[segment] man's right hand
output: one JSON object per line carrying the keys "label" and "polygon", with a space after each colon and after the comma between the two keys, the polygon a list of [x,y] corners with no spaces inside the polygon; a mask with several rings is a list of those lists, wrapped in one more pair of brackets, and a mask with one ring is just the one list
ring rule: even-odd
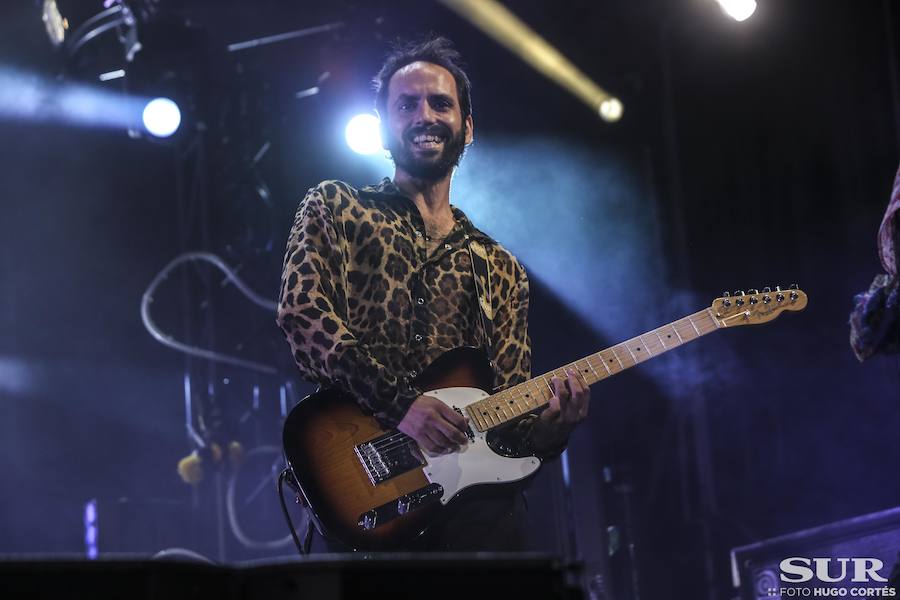
{"label": "man's right hand", "polygon": [[467,437],[465,433],[467,426],[465,418],[443,402],[430,396],[422,395],[415,400],[398,426],[398,430],[410,436],[424,449],[433,454],[442,454],[458,450],[461,445],[467,443]]}

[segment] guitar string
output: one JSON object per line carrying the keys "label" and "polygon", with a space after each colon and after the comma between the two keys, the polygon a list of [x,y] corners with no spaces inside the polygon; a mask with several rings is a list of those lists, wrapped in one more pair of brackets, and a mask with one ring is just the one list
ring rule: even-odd
{"label": "guitar string", "polygon": [[[537,401],[532,398],[532,394],[520,388],[520,384],[508,389],[506,395],[508,400],[512,402],[516,412],[511,417],[496,410],[492,414],[500,419],[501,423],[491,424],[491,428],[520,416],[540,406],[531,407],[531,403]],[[398,432],[372,444],[373,448],[381,454],[408,446],[415,441],[405,434]],[[561,377],[565,369],[574,367],[580,371],[585,370],[578,366],[578,361],[522,383],[522,386],[529,386],[536,387],[542,400],[541,406],[549,400],[544,395],[544,390],[538,385],[538,380],[545,384],[549,393],[553,393],[552,387],[546,376],[554,376]],[[579,360],[584,362],[596,376],[596,371],[590,361],[592,359],[596,360],[597,355],[601,355],[602,351]],[[525,404],[526,410],[522,409],[521,404]],[[602,377],[597,376],[598,382]],[[638,364],[638,360],[633,364]]]}
{"label": "guitar string", "polygon": [[[499,408],[493,412],[493,416],[497,417],[500,423],[490,424],[490,428],[509,421],[528,412],[527,408],[523,411],[515,402],[519,401],[529,407],[533,400],[530,394],[519,388],[528,385],[537,385],[537,380],[541,380],[546,385],[551,394],[553,393],[552,385],[546,379],[547,375],[554,376],[561,376],[558,372],[573,367],[578,370],[583,370],[576,364],[580,361],[584,361],[594,374],[598,382],[604,378],[599,376],[591,363],[591,359],[603,358],[602,353],[610,349],[617,360],[618,356],[615,352],[616,346],[625,346],[631,356],[635,356],[627,345],[631,340],[639,340],[646,348],[651,357],[656,355],[645,342],[642,337],[645,333],[635,338],[583,358],[545,374],[531,379],[507,390],[507,397],[513,405],[515,412],[511,417],[505,414],[507,407],[503,406],[503,411],[499,412]],[[371,446],[381,454],[396,451],[416,443],[414,439],[405,434],[398,432],[380,440]],[[679,345],[684,343],[677,329],[677,325],[686,320],[699,337],[709,332],[705,331],[701,333],[693,319],[696,315],[690,315],[649,332],[655,334],[661,343],[660,349],[664,352],[669,349],[660,337],[658,332],[666,327],[671,327],[679,339]],[[708,315],[714,330],[717,328],[714,317]],[[604,360],[601,360],[610,377],[613,373],[609,369]],[[633,357],[633,367],[642,362]],[[620,370],[625,370],[625,366],[620,362]],[[701,328],[705,329],[704,325],[701,321]],[[546,401],[541,392],[542,400]],[[488,399],[484,398],[481,402]]]}

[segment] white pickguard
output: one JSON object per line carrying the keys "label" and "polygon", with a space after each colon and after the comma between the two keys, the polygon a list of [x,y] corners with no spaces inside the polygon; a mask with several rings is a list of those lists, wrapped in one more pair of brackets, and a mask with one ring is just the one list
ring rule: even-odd
{"label": "white pickguard", "polygon": [[[457,494],[464,489],[474,485],[497,483],[506,483],[521,480],[535,472],[540,466],[540,461],[537,457],[513,458],[503,457],[492,451],[486,442],[486,434],[478,431],[470,424],[474,437],[456,453],[433,455],[423,452],[427,463],[424,470],[429,482],[441,485],[444,491],[441,501],[445,505]],[[463,409],[468,405],[489,395],[485,392],[476,388],[455,387],[430,391],[425,394],[438,399],[453,408]]]}

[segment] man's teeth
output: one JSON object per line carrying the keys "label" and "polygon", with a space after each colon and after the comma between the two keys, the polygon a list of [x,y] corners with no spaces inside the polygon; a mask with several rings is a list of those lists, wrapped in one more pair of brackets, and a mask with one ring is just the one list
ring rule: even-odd
{"label": "man's teeth", "polygon": [[418,135],[413,138],[413,142],[418,144],[427,143],[438,143],[442,141],[439,136],[431,135]]}

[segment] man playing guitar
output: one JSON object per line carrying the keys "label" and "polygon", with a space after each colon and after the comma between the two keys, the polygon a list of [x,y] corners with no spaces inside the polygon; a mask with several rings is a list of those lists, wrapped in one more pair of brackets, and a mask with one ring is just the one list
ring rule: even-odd
{"label": "man playing guitar", "polygon": [[[484,347],[492,368],[495,389],[503,389],[530,379],[531,360],[527,322],[529,294],[526,272],[512,254],[474,226],[450,201],[451,177],[474,133],[469,81],[449,40],[438,38],[396,49],[387,59],[376,78],[376,106],[381,119],[382,137],[395,165],[394,179],[358,190],[340,181],[326,181],[311,189],[300,204],[288,242],[281,287],[278,317],[302,374],[324,386],[345,392],[384,427],[406,433],[428,456],[457,452],[467,444],[467,421],[463,414],[419,388],[417,377],[442,354],[459,347]],[[521,494],[512,486],[502,486],[494,493],[461,501],[408,548],[449,550],[514,550],[523,548]],[[571,431],[587,416],[590,392],[582,376],[570,370],[567,378],[553,377],[550,403],[540,414],[527,414],[505,428],[501,436],[510,455],[556,456],[564,447]]]}

